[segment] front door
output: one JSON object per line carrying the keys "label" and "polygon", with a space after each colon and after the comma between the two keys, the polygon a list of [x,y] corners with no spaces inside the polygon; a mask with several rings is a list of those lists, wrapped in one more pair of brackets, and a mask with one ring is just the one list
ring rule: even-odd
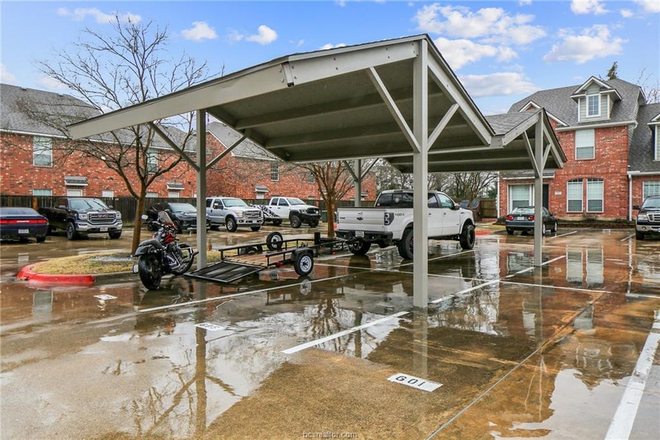
{"label": "front door", "polygon": [[442,236],[442,232],[443,216],[445,214],[445,210],[441,208],[438,200],[435,193],[428,193],[428,237],[437,237]]}
{"label": "front door", "polygon": [[543,207],[547,209],[549,209],[549,184],[544,184],[543,187]]}
{"label": "front door", "polygon": [[445,236],[456,235],[460,224],[460,210],[453,210],[454,202],[449,197],[443,194],[437,194],[440,202],[441,211],[443,211],[442,222],[442,235]]}

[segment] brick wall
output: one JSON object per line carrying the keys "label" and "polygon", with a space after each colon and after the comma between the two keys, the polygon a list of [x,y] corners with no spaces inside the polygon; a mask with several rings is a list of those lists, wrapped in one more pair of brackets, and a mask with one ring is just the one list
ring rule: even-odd
{"label": "brick wall", "polygon": [[[66,195],[67,188],[64,182],[64,176],[77,176],[86,177],[88,185],[83,188],[83,196],[101,197],[103,190],[113,190],[115,197],[130,195],[125,184],[118,174],[111,170],[101,161],[83,157],[77,154],[60,161],[55,143],[59,141],[54,138],[54,161],[52,167],[39,167],[33,165],[33,136],[2,132],[0,136],[0,155],[2,162],[0,173],[0,193],[10,195],[31,195],[34,189],[51,189],[53,197]],[[314,182],[309,182],[306,174],[292,165],[279,162],[279,181],[271,181],[271,162],[238,158],[230,154],[208,171],[207,180],[207,194],[239,197],[250,199],[256,198],[255,186],[265,186],[269,189],[264,198],[281,195],[296,197],[306,200],[310,197],[320,198]],[[168,197],[167,182],[181,182],[185,188],[180,192],[179,197],[193,197],[196,191],[196,179],[194,171],[184,160],[179,165],[169,172],[161,176],[149,187],[148,192],[154,193],[159,197]],[[207,148],[209,152],[209,160],[225,148],[212,134],[207,135]],[[363,191],[367,192],[367,200],[375,200],[375,178],[371,174],[363,183]],[[354,196],[354,191],[350,191],[345,198],[347,200]]]}
{"label": "brick wall", "polygon": [[[556,171],[553,179],[544,179],[544,184],[549,184],[549,209],[561,218],[572,219],[578,219],[586,215],[605,219],[626,218],[628,207],[628,183],[627,179],[628,161],[628,126],[623,126],[616,127],[596,128],[595,133],[595,158],[590,160],[575,160],[575,131],[557,132],[557,137],[567,157],[567,161],[562,169]],[[587,186],[586,181],[591,178],[604,179],[604,200],[603,212],[597,213],[587,212]],[[579,213],[567,212],[567,181],[575,179],[583,179],[583,211]],[[508,186],[515,184],[533,184],[533,179],[527,180],[508,180],[500,179],[500,215],[505,215],[509,208],[508,197]]]}

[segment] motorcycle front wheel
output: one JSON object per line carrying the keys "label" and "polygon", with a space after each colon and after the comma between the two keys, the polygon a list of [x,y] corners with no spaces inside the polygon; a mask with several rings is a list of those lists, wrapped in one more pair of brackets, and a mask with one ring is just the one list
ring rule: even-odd
{"label": "motorcycle front wheel", "polygon": [[181,275],[187,272],[191,268],[194,259],[192,250],[189,245],[184,244],[179,245],[181,251],[182,257],[182,262],[180,266],[179,266],[177,270],[172,270],[173,275]]}
{"label": "motorcycle front wheel", "polygon": [[161,283],[162,277],[162,270],[161,263],[155,255],[151,254],[141,255],[138,262],[138,270],[140,278],[143,284],[147,289],[152,290],[158,289]]}

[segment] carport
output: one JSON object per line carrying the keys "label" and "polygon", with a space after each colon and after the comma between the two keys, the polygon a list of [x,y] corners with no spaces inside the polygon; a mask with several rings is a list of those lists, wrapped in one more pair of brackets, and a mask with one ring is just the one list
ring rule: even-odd
{"label": "carport", "polygon": [[[402,171],[415,174],[414,192],[414,252],[414,306],[428,306],[427,203],[427,172],[523,170],[532,168],[535,173],[535,200],[542,200],[542,181],[544,168],[561,168],[565,159],[544,110],[495,116],[490,118],[483,117],[428,35],[420,35],[340,48],[286,56],[146,102],[102,115],[70,126],[71,137],[78,139],[141,124],[152,124],[173,116],[196,111],[196,133],[205,133],[207,112],[244,135],[219,156],[208,160],[205,136],[197,136],[196,160],[192,159],[163,132],[156,130],[177,153],[182,155],[197,172],[198,246],[198,268],[206,266],[206,234],[204,224],[206,213],[206,170],[247,137],[284,161],[303,163],[307,162],[385,158]],[[542,239],[541,234],[542,204],[536,203],[536,217],[534,262],[538,266],[542,261]],[[352,171],[356,178],[365,176],[363,171],[357,169]]]}

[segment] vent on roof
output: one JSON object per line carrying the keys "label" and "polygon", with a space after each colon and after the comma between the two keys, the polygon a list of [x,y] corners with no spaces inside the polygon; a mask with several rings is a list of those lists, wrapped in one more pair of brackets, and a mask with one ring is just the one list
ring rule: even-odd
{"label": "vent on roof", "polygon": [[27,91],[28,89],[25,87],[21,87],[22,92],[23,91]]}

